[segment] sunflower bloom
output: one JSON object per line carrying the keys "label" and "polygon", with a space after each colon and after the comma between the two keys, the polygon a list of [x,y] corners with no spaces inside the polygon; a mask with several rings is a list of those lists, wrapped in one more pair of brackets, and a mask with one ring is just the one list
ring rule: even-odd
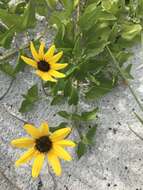
{"label": "sunflower bloom", "polygon": [[65,76],[66,75],[58,71],[64,68],[69,64],[65,63],[61,63],[63,64],[58,63],[63,54],[63,52],[62,51],[54,55],[55,49],[55,45],[52,45],[46,53],[44,52],[45,50],[45,43],[43,42],[41,42],[39,49],[39,51],[37,52],[34,46],[33,42],[30,43],[30,48],[33,58],[33,59],[23,56],[21,56],[21,58],[24,62],[33,67],[36,69],[36,74],[40,77],[45,81],[50,81],[55,82],[57,81],[56,78],[64,78]]}
{"label": "sunflower bloom", "polygon": [[25,148],[29,149],[15,162],[16,166],[19,166],[33,159],[34,159],[32,169],[32,175],[34,178],[38,177],[43,165],[45,158],[49,160],[48,161],[49,165],[53,168],[54,173],[58,176],[60,176],[62,172],[60,161],[60,159],[63,159],[67,161],[71,161],[72,159],[71,155],[63,148],[68,147],[75,147],[75,143],[73,141],[64,139],[70,134],[71,130],[71,128],[64,128],[54,131],[56,132],[51,133],[49,130],[48,124],[45,122],[43,122],[40,127],[41,128],[37,128],[33,125],[29,124],[24,124],[24,128],[26,131],[31,137],[27,137],[16,139],[11,142],[12,146],[19,148]]}

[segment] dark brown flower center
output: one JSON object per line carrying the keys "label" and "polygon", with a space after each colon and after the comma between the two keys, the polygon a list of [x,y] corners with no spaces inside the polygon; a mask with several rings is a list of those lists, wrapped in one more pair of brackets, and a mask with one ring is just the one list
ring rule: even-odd
{"label": "dark brown flower center", "polygon": [[52,143],[49,137],[47,136],[43,136],[38,139],[36,139],[36,143],[35,147],[39,152],[44,153],[48,152],[52,147]]}
{"label": "dark brown flower center", "polygon": [[44,61],[39,61],[38,64],[38,68],[40,71],[47,72],[50,70],[50,66],[48,62]]}

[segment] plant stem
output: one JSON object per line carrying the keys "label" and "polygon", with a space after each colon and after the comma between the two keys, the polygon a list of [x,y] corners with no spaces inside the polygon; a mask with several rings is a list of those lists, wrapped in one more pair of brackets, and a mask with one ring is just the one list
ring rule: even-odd
{"label": "plant stem", "polygon": [[52,177],[53,183],[53,190],[56,190],[57,188],[57,182],[55,178],[55,176],[51,171],[49,165],[48,166],[49,175]]}
{"label": "plant stem", "polygon": [[[82,134],[80,130],[80,126],[78,121],[74,120],[72,120],[72,117],[71,120],[72,122],[71,123],[73,128],[77,128],[76,129],[80,138],[81,140],[82,138]],[[78,102],[77,105],[73,105],[72,108],[72,113],[76,113],[74,114],[78,113]],[[79,84],[77,80],[76,83],[76,88],[79,89],[80,89],[79,86]]]}
{"label": "plant stem", "polygon": [[5,98],[6,94],[7,95],[11,88],[14,82],[15,78],[13,78],[10,83],[9,86],[2,96],[0,97],[0,101]]}
{"label": "plant stem", "polygon": [[43,186],[42,180],[40,174],[38,178],[39,178],[38,187],[37,185],[37,190],[41,190]]}
{"label": "plant stem", "polygon": [[[24,123],[25,124],[29,124],[30,122],[27,121],[18,117],[18,116],[14,114],[9,111],[5,104],[3,104],[4,107],[6,111],[7,112],[13,117],[18,120]],[[32,124],[33,123],[31,123],[31,124]]]}
{"label": "plant stem", "polygon": [[129,128],[139,139],[143,141],[143,137],[142,137],[138,134],[129,126],[128,125]]}
{"label": "plant stem", "polygon": [[50,96],[49,95],[46,91],[45,89],[43,80],[41,80],[41,84],[42,88],[43,91],[46,96]]}
{"label": "plant stem", "polygon": [[113,60],[113,62],[116,67],[120,73],[122,77],[125,81],[126,82],[129,89],[137,103],[141,110],[143,111],[143,106],[137,96],[134,90],[129,83],[128,79],[126,78],[125,74],[120,67],[118,62],[112,52],[108,46],[106,46],[106,48],[108,51],[110,55]]}

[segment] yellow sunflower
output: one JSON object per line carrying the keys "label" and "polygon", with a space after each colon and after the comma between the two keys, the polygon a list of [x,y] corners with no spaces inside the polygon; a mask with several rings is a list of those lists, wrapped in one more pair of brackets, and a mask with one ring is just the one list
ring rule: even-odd
{"label": "yellow sunflower", "polygon": [[33,165],[32,168],[32,176],[37,178],[42,168],[45,158],[49,159],[48,160],[49,165],[53,168],[53,170],[57,176],[60,176],[62,171],[59,158],[67,161],[71,161],[73,159],[72,158],[68,152],[63,148],[66,147],[74,147],[75,145],[74,141],[64,139],[70,134],[71,130],[71,128],[64,128],[54,131],[56,132],[51,133],[49,130],[48,124],[45,122],[43,122],[40,127],[41,128],[37,128],[33,125],[29,124],[24,124],[24,128],[26,131],[31,137],[32,138],[28,137],[16,139],[11,142],[12,146],[20,148],[28,148],[28,152],[27,150],[16,162],[16,166],[18,166],[27,162],[33,159],[34,159]]}
{"label": "yellow sunflower", "polygon": [[33,44],[33,42],[31,42],[30,45],[31,52],[34,59],[34,60],[30,58],[23,56],[21,56],[21,59],[26,63],[30,65],[36,69],[36,74],[41,77],[44,81],[50,81],[54,82],[58,81],[54,78],[64,78],[65,76],[66,75],[58,71],[66,67],[69,64],[65,63],[61,64],[57,63],[60,59],[62,57],[63,53],[62,51],[54,55],[55,49],[55,45],[52,45],[46,53],[44,53],[45,47],[45,43],[43,42],[41,42],[40,47],[38,53],[36,50]]}

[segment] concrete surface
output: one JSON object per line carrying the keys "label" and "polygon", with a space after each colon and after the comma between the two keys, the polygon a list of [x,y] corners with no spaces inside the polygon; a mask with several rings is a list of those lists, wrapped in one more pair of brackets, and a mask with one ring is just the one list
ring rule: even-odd
{"label": "concrete surface", "polygon": [[[137,105],[129,91],[124,85],[120,85],[99,102],[100,111],[99,115],[99,125],[95,141],[95,145],[91,148],[86,156],[82,157],[79,161],[75,158],[73,162],[62,162],[63,174],[61,177],[55,177],[56,190],[143,190],[143,142],[134,135],[128,128],[128,123],[139,133],[143,136],[143,129],[133,114],[133,109],[140,113],[140,111]],[[59,110],[66,109],[67,105],[51,107],[49,103],[50,98],[45,99],[42,90],[40,94],[43,98],[30,113],[21,115],[17,111],[20,106],[22,99],[21,94],[25,93],[29,87],[36,82],[38,83],[40,89],[40,81],[31,71],[27,66],[25,72],[18,75],[13,87],[5,98],[0,104],[0,190],[52,190],[54,186],[53,178],[48,172],[48,166],[45,164],[41,173],[41,178],[34,180],[31,177],[31,165],[29,164],[23,166],[17,169],[14,165],[15,160],[24,152],[22,150],[14,149],[9,144],[12,139],[26,135],[22,127],[23,123],[9,115],[5,108],[6,107],[9,111],[22,118],[34,123],[38,126],[43,120],[48,120],[50,126],[54,126],[64,119],[54,114]],[[134,47],[135,57],[129,61],[134,64],[133,69],[133,73],[135,80],[131,82],[143,102],[143,69],[137,69],[143,62],[143,51],[140,46]],[[0,72],[0,90],[1,94],[5,91],[11,79]],[[90,102],[80,101],[80,109],[85,110],[85,111],[95,107],[97,105],[94,101]],[[71,138],[78,138],[76,131],[75,131]],[[74,150],[70,154],[75,155]],[[14,63],[15,59],[11,61]]]}

